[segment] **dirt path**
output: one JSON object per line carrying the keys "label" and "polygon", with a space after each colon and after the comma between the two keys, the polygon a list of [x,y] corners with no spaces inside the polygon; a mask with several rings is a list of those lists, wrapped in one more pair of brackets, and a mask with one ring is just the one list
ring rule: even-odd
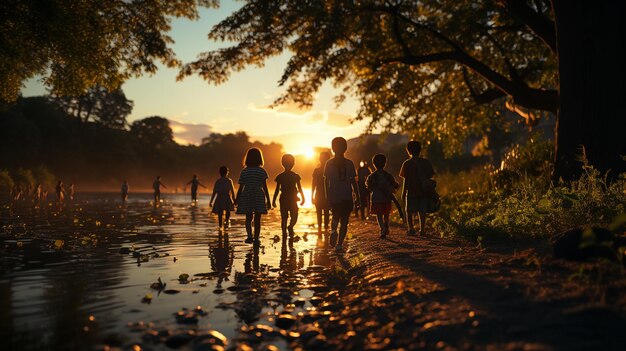
{"label": "dirt path", "polygon": [[[503,350],[623,350],[626,346],[625,290],[626,286],[623,273],[617,266],[606,264],[582,264],[555,260],[533,248],[503,249],[481,249],[465,241],[435,237],[407,237],[401,228],[393,228],[388,240],[379,240],[375,224],[357,223],[350,228],[353,235],[344,261],[353,277],[344,293],[334,302],[345,306],[339,319],[325,323],[325,329],[337,331],[333,344],[340,349],[366,348],[383,349],[405,348]],[[353,334],[361,339],[346,337]],[[338,340],[342,330],[345,336]]]}

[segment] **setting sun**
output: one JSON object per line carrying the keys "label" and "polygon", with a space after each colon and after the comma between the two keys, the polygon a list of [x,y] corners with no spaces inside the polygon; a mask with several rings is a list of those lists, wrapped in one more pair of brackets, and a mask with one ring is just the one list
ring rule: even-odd
{"label": "setting sun", "polygon": [[308,148],[304,149],[303,154],[307,159],[312,159],[315,155],[315,151],[313,147],[306,147]]}

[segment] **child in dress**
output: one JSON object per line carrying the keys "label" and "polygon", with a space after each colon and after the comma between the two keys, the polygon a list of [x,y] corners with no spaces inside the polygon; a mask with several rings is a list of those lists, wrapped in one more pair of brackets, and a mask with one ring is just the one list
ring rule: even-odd
{"label": "child in dress", "polygon": [[312,196],[313,202],[316,208],[318,233],[322,231],[322,218],[324,225],[324,230],[328,230],[330,214],[330,207],[325,193],[324,176],[323,174],[326,163],[330,158],[330,153],[325,151],[320,153],[319,158],[320,165],[314,170],[312,178]]}
{"label": "child in dress", "polygon": [[[234,189],[232,180],[227,177],[229,170],[226,166],[221,166],[219,169],[220,177],[215,183],[210,201],[210,206],[214,207],[211,212],[218,215],[218,225],[221,229],[223,223],[225,228],[229,227],[230,211],[234,211]],[[225,212],[225,222],[223,222],[223,218]]]}
{"label": "child in dress", "polygon": [[[301,177],[291,170],[295,163],[295,159],[293,155],[289,154],[282,155],[281,163],[285,171],[277,176],[275,180],[277,184],[273,199],[273,206],[276,207],[276,200],[280,192],[280,202],[281,224],[283,237],[286,237],[287,229],[291,238],[295,234],[293,229],[298,219],[298,194],[300,194],[301,200],[301,205],[304,205],[304,195],[301,184]],[[290,217],[289,226],[287,226],[287,221]]]}
{"label": "child in dress", "polygon": [[370,213],[375,214],[381,231],[380,238],[384,240],[389,232],[389,216],[394,195],[392,194],[399,186],[399,184],[390,173],[384,170],[387,159],[384,154],[378,154],[373,157],[372,161],[377,171],[368,176],[366,183],[367,189],[371,192]]}
{"label": "child in dress", "polygon": [[[326,193],[331,207],[332,217],[330,241],[331,245],[336,243],[335,251],[339,253],[343,251],[342,245],[347,233],[348,224],[350,215],[354,207],[353,198],[353,193],[357,204],[360,203],[359,193],[356,181],[356,174],[354,163],[350,160],[345,158],[344,154],[347,150],[347,141],[341,137],[337,137],[332,140],[332,150],[335,156],[326,163],[324,171]],[[337,231],[339,225],[339,234]]]}
{"label": "child in dress", "polygon": [[[247,236],[246,243],[250,243],[261,244],[259,239],[261,223],[261,216],[266,213],[272,207],[266,181],[269,176],[263,167],[263,157],[261,151],[257,148],[250,148],[247,152],[244,162],[245,167],[242,171],[238,181],[239,187],[236,195],[235,202],[237,206],[237,214],[246,214],[245,224]],[[252,222],[254,219],[254,239],[252,235]]]}

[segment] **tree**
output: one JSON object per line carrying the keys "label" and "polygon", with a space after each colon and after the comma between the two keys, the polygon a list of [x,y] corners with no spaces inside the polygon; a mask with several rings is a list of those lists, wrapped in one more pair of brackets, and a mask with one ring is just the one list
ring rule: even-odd
{"label": "tree", "polygon": [[[558,113],[555,174],[567,178],[575,176],[575,169],[564,164],[573,164],[578,145],[588,141],[586,128],[568,126],[567,122],[584,119],[583,112],[563,106],[566,102],[557,95],[560,88],[563,93],[563,68],[560,63],[576,57],[576,52],[557,49],[557,27],[566,30],[559,34],[559,43],[565,37],[575,38],[579,34],[570,28],[559,27],[559,21],[577,23],[586,11],[594,12],[594,21],[602,22],[602,18],[614,19],[614,24],[594,32],[607,36],[601,42],[614,42],[616,47],[625,42],[619,31],[608,31],[623,25],[623,21],[612,18],[623,14],[623,5],[606,0],[587,6],[581,1],[574,2],[555,0],[562,7],[579,9],[576,14],[558,10],[555,23],[552,4],[547,0],[453,1],[366,0],[310,1],[283,0],[279,1],[252,1],[214,27],[209,34],[210,39],[235,42],[235,45],[202,54],[199,59],[184,66],[178,79],[196,73],[210,82],[218,84],[227,80],[231,73],[252,65],[261,66],[267,58],[288,50],[293,53],[278,84],[286,86],[285,92],[274,104],[293,102],[307,106],[312,104],[316,92],[326,80],[343,90],[336,100],[339,104],[348,94],[357,97],[361,103],[356,118],[370,120],[370,131],[376,129],[392,132],[408,132],[421,139],[442,141],[449,152],[459,148],[469,135],[483,133],[491,123],[501,123],[498,111],[503,104],[523,117],[529,125],[534,125],[547,112]],[[625,139],[612,132],[617,122],[611,117],[620,111],[614,109],[600,121],[586,120],[610,142],[585,145],[590,161],[606,172],[609,168],[624,170],[624,164],[616,162],[618,153],[626,151]],[[623,81],[622,68],[611,65],[617,75]],[[585,50],[578,44],[578,53]],[[562,139],[573,140],[564,144]]]}
{"label": "tree", "polygon": [[127,124],[126,120],[132,111],[133,106],[133,102],[127,99],[122,89],[118,89],[111,91],[101,86],[97,86],[88,90],[86,94],[79,96],[51,96],[51,100],[60,107],[68,114],[75,117],[84,122],[92,121],[114,129],[124,129]]}
{"label": "tree", "polygon": [[173,136],[173,132],[169,125],[169,121],[165,118],[157,116],[153,116],[132,122],[130,130],[131,134],[144,143],[158,149],[165,147],[165,146],[174,144]]}
{"label": "tree", "polygon": [[40,75],[44,83],[56,95],[81,95],[93,86],[100,85],[114,92],[127,78],[157,71],[158,62],[172,68],[180,64],[170,46],[172,40],[167,34],[173,17],[196,19],[198,6],[216,6],[216,0],[158,0],[110,1],[84,0],[5,0],[0,3],[0,80],[2,84],[0,90],[0,100],[11,101],[16,99],[25,80]]}

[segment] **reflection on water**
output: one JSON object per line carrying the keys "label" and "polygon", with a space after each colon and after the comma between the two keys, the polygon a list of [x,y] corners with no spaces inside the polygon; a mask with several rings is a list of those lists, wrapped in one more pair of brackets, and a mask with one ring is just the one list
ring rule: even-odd
{"label": "reflection on water", "polygon": [[[265,217],[261,235],[261,247],[244,244],[245,235],[242,216],[232,216],[230,229],[220,232],[208,206],[208,198],[201,198],[197,206],[190,206],[188,196],[178,195],[165,196],[164,205],[157,209],[150,206],[150,196],[136,196],[124,205],[120,204],[118,194],[86,194],[78,197],[75,203],[60,210],[53,205],[36,208],[25,202],[11,206],[3,205],[0,212],[0,330],[4,344],[21,349],[89,349],[102,344],[121,345],[146,341],[127,323],[150,322],[157,326],[173,329],[180,328],[172,314],[184,307],[191,309],[198,305],[208,314],[198,319],[197,329],[215,329],[230,338],[236,337],[243,324],[270,318],[280,305],[294,310],[291,302],[298,298],[311,296],[314,289],[323,283],[319,274],[307,274],[330,266],[336,258],[326,248],[324,236],[316,233],[314,209],[302,208],[295,238],[281,238],[279,212],[275,210]],[[154,290],[149,286],[160,278],[165,285],[164,289]],[[179,280],[180,274],[188,274],[191,278]],[[167,348],[155,343],[152,348]],[[305,308],[301,303],[295,310]]]}

